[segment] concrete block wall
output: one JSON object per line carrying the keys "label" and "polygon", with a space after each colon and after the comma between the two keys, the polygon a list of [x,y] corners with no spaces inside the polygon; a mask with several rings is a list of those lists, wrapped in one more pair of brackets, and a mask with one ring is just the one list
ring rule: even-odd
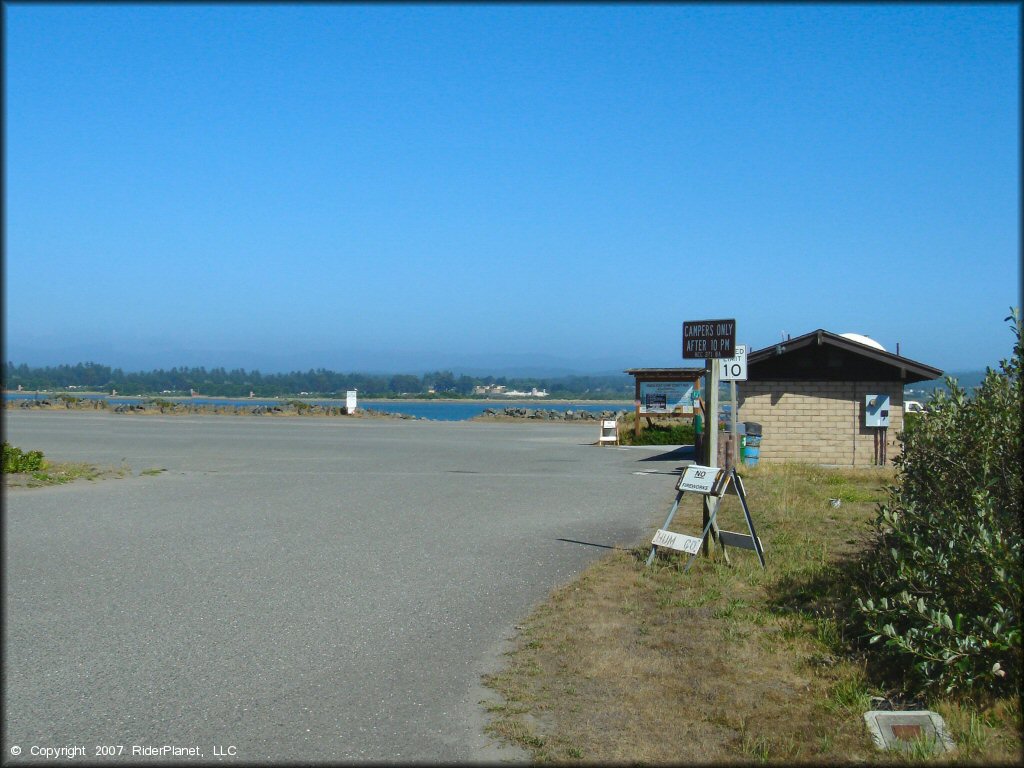
{"label": "concrete block wall", "polygon": [[766,462],[795,461],[811,463],[856,466],[872,466],[875,462],[875,429],[864,427],[865,397],[869,394],[887,394],[890,398],[890,425],[887,431],[886,463],[890,464],[900,448],[895,436],[903,427],[903,384],[891,381],[857,382],[773,380],[738,382],[739,420],[761,423],[763,431],[759,460]]}

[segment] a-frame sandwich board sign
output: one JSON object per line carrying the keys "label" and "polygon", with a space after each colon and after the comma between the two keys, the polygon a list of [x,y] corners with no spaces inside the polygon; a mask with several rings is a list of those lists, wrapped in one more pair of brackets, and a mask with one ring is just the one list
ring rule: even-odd
{"label": "a-frame sandwich board sign", "polygon": [[[685,468],[676,485],[677,495],[664,523],[655,536],[649,556],[646,563],[648,566],[653,562],[658,546],[665,546],[687,552],[695,552],[694,545],[698,548],[705,537],[698,538],[679,534],[673,534],[667,530],[677,511],[684,493],[688,491],[705,495],[717,496],[717,491],[726,473],[720,468],[691,464]],[[711,523],[715,525],[715,535],[717,538],[717,527],[712,516]]]}
{"label": "a-frame sandwich board sign", "polygon": [[[722,549],[725,560],[729,562],[726,546],[732,546],[753,550],[757,555],[762,568],[766,568],[762,545],[754,528],[742,481],[734,468],[723,470],[719,468],[696,465],[689,465],[684,471],[676,485],[677,495],[665,522],[652,541],[652,547],[646,564],[651,565],[659,546],[688,552],[691,556],[683,572],[689,570],[709,533]],[[674,533],[667,530],[679,506],[682,496],[687,490],[714,498],[708,520],[700,537]],[[744,534],[720,530],[716,521],[717,511],[726,492],[731,492],[738,496],[743,510],[749,533]]]}
{"label": "a-frame sandwich board sign", "polygon": [[744,534],[721,530],[719,532],[719,540],[724,549],[725,545],[752,550],[757,554],[761,566],[765,569],[765,561],[764,554],[760,539],[756,534],[752,517],[750,512],[742,479],[733,467],[729,473],[729,477],[723,486],[722,497],[726,493],[732,493],[738,497],[742,507],[749,534]]}

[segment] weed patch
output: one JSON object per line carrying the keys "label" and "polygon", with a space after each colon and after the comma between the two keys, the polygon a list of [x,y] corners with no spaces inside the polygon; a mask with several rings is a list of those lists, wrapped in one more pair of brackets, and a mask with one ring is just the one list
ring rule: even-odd
{"label": "weed patch", "polygon": [[3,441],[2,469],[5,474],[35,472],[43,470],[46,465],[46,461],[41,451],[31,451],[25,452],[21,449]]}
{"label": "weed patch", "polygon": [[4,488],[38,488],[65,484],[80,480],[94,481],[104,479],[117,479],[130,476],[131,468],[123,464],[118,467],[100,467],[87,463],[65,462],[45,462],[43,469],[26,472],[4,473]]}

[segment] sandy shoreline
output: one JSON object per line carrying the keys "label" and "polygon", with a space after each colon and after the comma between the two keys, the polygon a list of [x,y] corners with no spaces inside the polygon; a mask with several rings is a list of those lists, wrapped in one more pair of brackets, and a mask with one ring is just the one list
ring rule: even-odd
{"label": "sandy shoreline", "polygon": [[[633,407],[633,400],[554,399],[544,398],[516,398],[504,399],[482,398],[396,398],[358,397],[358,403],[431,403],[454,404],[460,403],[498,407],[508,406],[542,408],[548,405],[608,405],[610,410],[621,410],[623,406]],[[92,391],[62,391],[50,392],[39,390],[38,395],[39,399],[54,399],[64,395],[72,397],[114,397],[127,399],[150,400],[164,400],[177,403],[187,403],[196,399],[187,396],[175,395],[110,395],[104,392]],[[345,398],[281,396],[259,396],[251,399],[255,401],[274,400],[284,402],[295,400],[302,402],[326,402],[337,403],[338,408],[345,405]],[[197,395],[196,398],[206,401],[214,401],[227,403],[244,402],[250,399],[243,396],[237,397],[205,395]],[[2,394],[5,398],[10,395],[19,395],[23,398],[37,393],[29,390],[19,392],[4,390]]]}
{"label": "sandy shoreline", "polygon": [[[59,399],[59,395],[40,393],[38,398],[4,399],[4,410],[102,412],[140,417],[159,415],[178,417],[190,415],[211,416],[239,416],[269,418],[299,417],[305,419],[387,419],[441,421],[510,421],[535,420],[547,422],[556,421],[587,423],[601,418],[601,413],[628,412],[629,406],[603,401],[593,401],[602,411],[574,407],[589,401],[552,401],[548,403],[451,400],[424,401],[415,399],[362,400],[354,413],[347,413],[343,401],[319,401],[300,401],[296,398],[250,402],[229,398],[202,398],[201,403],[189,398],[176,399],[139,397],[126,398],[119,403],[113,404],[102,398]],[[463,404],[480,409],[479,413],[461,418],[434,418],[444,414],[444,406],[452,404]],[[415,413],[387,410],[386,405],[416,404],[435,402],[437,411],[433,414],[429,405]]]}

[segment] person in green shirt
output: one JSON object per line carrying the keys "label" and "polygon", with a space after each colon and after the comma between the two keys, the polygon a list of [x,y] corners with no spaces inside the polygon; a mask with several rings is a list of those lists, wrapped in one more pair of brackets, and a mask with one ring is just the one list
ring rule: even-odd
{"label": "person in green shirt", "polygon": [[694,438],[694,451],[695,461],[699,464],[705,464],[703,435],[704,431],[704,405],[699,384],[698,382],[691,391],[691,398],[694,414],[693,420],[695,437]]}

